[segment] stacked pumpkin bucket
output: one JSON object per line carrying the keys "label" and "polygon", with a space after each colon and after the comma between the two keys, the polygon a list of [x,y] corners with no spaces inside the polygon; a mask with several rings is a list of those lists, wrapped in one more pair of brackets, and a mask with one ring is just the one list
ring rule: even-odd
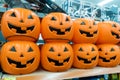
{"label": "stacked pumpkin bucket", "polygon": [[98,39],[96,43],[98,44],[99,56],[99,60],[98,65],[104,67],[113,67],[117,66],[120,62],[120,49],[118,45],[116,45],[120,43],[120,24],[117,23],[112,21],[106,21],[104,22],[99,22],[98,25],[99,35]]}
{"label": "stacked pumpkin bucket", "polygon": [[41,23],[41,34],[45,42],[46,43],[42,46],[41,51],[41,64],[43,68],[49,71],[55,71],[53,72],[61,71],[65,71],[71,68],[73,61],[73,51],[71,46],[68,42],[72,40],[73,32],[74,31],[72,25],[72,19],[67,15],[63,13],[51,13],[49,14],[43,18],[42,22]]}
{"label": "stacked pumpkin bucket", "polygon": [[[40,67],[45,70],[49,71],[54,72],[66,71],[72,67],[82,69],[88,69],[93,68],[97,66],[108,67],[112,67],[117,66],[120,62],[120,50],[117,44],[120,40],[120,26],[118,23],[110,21],[108,22],[99,22],[97,25],[94,20],[82,18],[75,19],[74,22],[70,17],[70,16],[63,13],[55,12],[47,15],[40,21],[39,17],[33,12],[29,10],[21,8],[13,8],[13,9],[6,11],[2,17],[1,24],[1,30],[3,35],[7,41],[2,47],[1,50],[1,68],[2,68],[4,72],[11,74],[27,74],[35,71]],[[38,47],[36,43],[39,38],[40,32],[45,43],[41,46]]]}
{"label": "stacked pumpkin bucket", "polygon": [[40,60],[40,52],[39,48],[35,42],[38,40],[40,32],[40,24],[39,17],[33,12],[29,10],[20,8],[17,8],[13,9],[6,11],[2,17],[1,24],[1,30],[3,35],[8,42],[7,42],[2,46],[1,53],[1,68],[2,68],[4,72],[11,74],[25,74],[30,73],[34,71],[38,68]]}
{"label": "stacked pumpkin bucket", "polygon": [[77,68],[81,68],[83,69],[88,68],[92,68],[96,66],[98,62],[99,55],[97,47],[94,43],[97,41],[98,35],[99,34],[98,27],[95,22],[96,21],[90,20],[92,19],[78,18],[80,19],[76,19],[73,24],[74,30],[73,40],[72,40],[74,44],[73,45],[74,55],[74,59],[73,66]]}

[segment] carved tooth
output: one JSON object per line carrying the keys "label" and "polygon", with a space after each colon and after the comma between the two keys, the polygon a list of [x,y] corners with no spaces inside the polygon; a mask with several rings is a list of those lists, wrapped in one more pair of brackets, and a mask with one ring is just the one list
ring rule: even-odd
{"label": "carved tooth", "polygon": [[84,63],[84,61],[82,59],[80,62]]}
{"label": "carved tooth", "polygon": [[55,63],[53,62],[49,62],[53,65],[55,65]]}
{"label": "carved tooth", "polygon": [[27,33],[30,33],[31,31],[32,30],[27,30]]}
{"label": "carved tooth", "polygon": [[117,38],[117,35],[114,35],[115,38]]}
{"label": "carved tooth", "polygon": [[106,60],[110,60],[109,56],[108,58],[107,56]]}
{"label": "carved tooth", "polygon": [[96,36],[98,34],[93,34],[93,36]]}
{"label": "carved tooth", "polygon": [[21,30],[26,30],[26,27],[21,27]]}
{"label": "carved tooth", "polygon": [[111,59],[113,60],[109,60],[111,61],[109,62],[113,61],[112,62],[116,60]]}
{"label": "carved tooth", "polygon": [[61,29],[61,32],[65,32],[65,29]]}
{"label": "carved tooth", "polygon": [[90,61],[91,61],[91,57],[90,59],[87,60]]}
{"label": "carved tooth", "polygon": [[16,33],[16,29],[12,28],[11,30]]}
{"label": "carved tooth", "polygon": [[30,66],[31,64],[32,63],[28,63],[26,67]]}
{"label": "carved tooth", "polygon": [[93,32],[90,32],[90,34],[93,34]]}
{"label": "carved tooth", "polygon": [[70,32],[66,31],[65,34],[66,34]]}
{"label": "carved tooth", "polygon": [[65,65],[69,62],[64,62],[63,65]]}
{"label": "carved tooth", "polygon": [[55,34],[57,34],[57,32],[55,31],[51,31]]}
{"label": "carved tooth", "polygon": [[26,61],[21,61],[22,66],[24,64],[26,64]]}
{"label": "carved tooth", "polygon": [[63,60],[59,60],[59,63],[63,63]]}
{"label": "carved tooth", "polygon": [[16,67],[16,64],[12,63],[10,64],[14,67]]}
{"label": "carved tooth", "polygon": [[82,35],[86,37],[86,34],[82,34]]}

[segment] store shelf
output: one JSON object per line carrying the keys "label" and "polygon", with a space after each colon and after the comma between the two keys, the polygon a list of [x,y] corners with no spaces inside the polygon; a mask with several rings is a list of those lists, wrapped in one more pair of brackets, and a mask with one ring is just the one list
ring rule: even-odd
{"label": "store shelf", "polygon": [[87,77],[100,75],[107,74],[120,73],[120,66],[116,66],[116,67],[109,68],[101,67],[96,67],[92,69],[78,69],[72,68],[67,71],[63,72],[49,72],[44,70],[40,70],[32,73],[31,74],[21,75],[3,75],[3,78],[10,78],[8,77],[16,78],[13,80],[17,79],[15,80],[61,80],[65,79],[78,78],[79,76],[79,78],[83,77]]}

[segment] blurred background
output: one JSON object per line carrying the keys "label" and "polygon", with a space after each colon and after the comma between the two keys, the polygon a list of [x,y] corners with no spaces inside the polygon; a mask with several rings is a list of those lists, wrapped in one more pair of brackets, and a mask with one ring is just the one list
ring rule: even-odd
{"label": "blurred background", "polygon": [[[1,18],[2,13],[11,8],[18,7],[22,7],[26,8],[31,9],[37,13],[40,17],[44,17],[47,14],[51,12],[64,12],[71,16],[74,20],[76,18],[80,18],[82,17],[94,19],[99,21],[110,20],[118,22],[120,22],[120,4],[119,6],[120,1],[118,0],[0,0],[0,16]],[[53,2],[55,3],[52,3]]]}

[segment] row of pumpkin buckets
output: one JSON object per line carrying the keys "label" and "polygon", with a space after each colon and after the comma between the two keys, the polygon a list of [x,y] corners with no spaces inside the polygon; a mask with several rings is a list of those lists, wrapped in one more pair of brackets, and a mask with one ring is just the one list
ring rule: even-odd
{"label": "row of pumpkin buckets", "polygon": [[[1,24],[1,30],[4,37],[7,41],[2,47],[1,50],[1,57],[0,59],[1,67],[3,71],[9,74],[27,74],[36,71],[37,68],[41,66],[44,70],[55,72],[59,72],[68,70],[72,67],[80,69],[88,69],[93,68],[97,66],[106,67],[114,67],[120,64],[120,50],[118,44],[120,40],[120,26],[118,23],[111,21],[100,22],[96,24],[94,20],[82,18],[75,19],[74,21],[71,19],[69,15],[62,13],[57,12],[51,13],[43,17],[42,21],[40,21],[39,17],[33,12],[29,10],[21,8],[14,8],[5,12],[2,17]],[[37,46],[36,42],[39,38],[40,33],[42,37],[45,42],[41,47],[41,45]],[[68,43],[72,41],[72,44]]]}

